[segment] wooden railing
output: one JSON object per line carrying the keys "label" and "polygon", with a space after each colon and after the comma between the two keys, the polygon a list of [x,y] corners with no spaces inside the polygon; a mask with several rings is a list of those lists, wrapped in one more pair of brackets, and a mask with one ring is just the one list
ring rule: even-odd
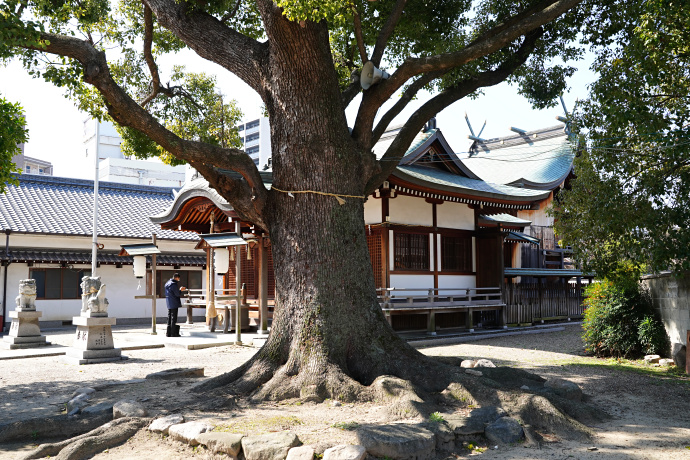
{"label": "wooden railing", "polygon": [[583,287],[566,283],[505,283],[503,290],[503,299],[506,305],[505,310],[507,324],[517,324],[521,325],[539,323],[547,320],[568,319],[577,319],[582,317],[584,313],[583,298]]}
{"label": "wooden railing", "polygon": [[[249,307],[246,301],[246,292],[243,288],[238,296],[236,289],[214,289],[214,300],[216,308],[224,311],[223,315],[224,323],[224,333],[235,327],[235,311],[239,301],[241,304],[242,327],[248,326],[248,313]],[[184,292],[182,306],[187,308],[187,324],[192,324],[193,320],[193,308],[206,308],[207,304],[206,289],[189,289]]]}
{"label": "wooden railing", "polygon": [[465,313],[465,328],[473,332],[474,324],[473,313],[479,311],[499,311],[499,325],[505,324],[501,312],[505,305],[502,300],[502,294],[500,288],[431,288],[427,289],[411,288],[382,288],[378,289],[379,302],[386,318],[392,324],[392,316],[404,314],[427,314],[427,332],[432,335],[436,335],[436,315],[446,313]]}

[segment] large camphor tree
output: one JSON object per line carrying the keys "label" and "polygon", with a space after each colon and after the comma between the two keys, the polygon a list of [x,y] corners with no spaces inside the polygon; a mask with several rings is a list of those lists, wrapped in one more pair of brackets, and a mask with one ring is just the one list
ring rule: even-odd
{"label": "large camphor tree", "polygon": [[[582,0],[436,0],[335,1],[331,0],[152,0],[113,2],[106,0],[5,0],[0,7],[0,57],[20,56],[29,70],[64,88],[84,111],[114,120],[120,127],[127,149],[138,156],[162,155],[167,162],[186,162],[198,170],[244,219],[271,234],[277,297],[272,331],[266,345],[243,367],[210,381],[205,388],[221,386],[260,399],[304,398],[352,400],[370,397],[371,384],[382,375],[407,381],[415,391],[440,391],[447,387],[452,371],[408,346],[389,327],[378,304],[363,224],[363,200],[388,177],[425,122],[461,98],[479,94],[481,89],[510,79],[537,108],[550,104],[564,90],[566,78],[575,70],[564,63],[581,55],[575,44],[585,16],[592,11],[579,5]],[[177,66],[167,75],[158,64],[162,55],[187,49],[233,73],[260,95],[270,122],[274,186],[268,191],[250,157],[236,146],[237,134],[230,128],[238,117],[236,109],[217,95],[212,78]],[[384,156],[378,160],[371,150],[388,125],[424,89],[434,94],[409,117]],[[368,61],[387,70],[390,77],[362,91],[360,69]],[[350,130],[344,110],[357,99],[358,109]],[[395,103],[381,110],[391,97]]]}

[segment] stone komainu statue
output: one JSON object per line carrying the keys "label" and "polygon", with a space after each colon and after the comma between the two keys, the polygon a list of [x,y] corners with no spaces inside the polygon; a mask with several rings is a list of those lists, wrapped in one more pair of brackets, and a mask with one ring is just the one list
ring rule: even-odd
{"label": "stone komainu statue", "polygon": [[81,286],[82,292],[82,314],[90,312],[95,313],[107,314],[107,310],[109,302],[105,296],[105,291],[106,285],[101,283],[100,277],[90,277],[86,276],[82,278]]}
{"label": "stone komainu statue", "polygon": [[16,298],[16,306],[21,309],[35,309],[35,301],[37,293],[36,282],[34,279],[28,279],[24,280],[20,280],[19,285],[19,294]]}

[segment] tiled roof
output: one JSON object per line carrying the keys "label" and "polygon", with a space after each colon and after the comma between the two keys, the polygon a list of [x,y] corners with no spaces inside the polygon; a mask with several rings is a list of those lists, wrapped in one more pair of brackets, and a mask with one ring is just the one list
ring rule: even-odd
{"label": "tiled roof", "polygon": [[[91,264],[91,252],[77,251],[44,250],[22,249],[15,249],[10,251],[9,259],[14,262],[60,263],[75,264]],[[205,254],[198,255],[196,254],[161,254],[157,256],[157,265],[205,266],[206,262],[206,258]],[[134,262],[132,256],[118,256],[118,252],[99,252],[97,258],[98,262],[102,264],[117,264],[130,265]]]}
{"label": "tiled roof", "polygon": [[[399,133],[402,125],[399,126],[391,127],[382,135],[372,149],[377,158],[380,159],[385,153]],[[404,157],[414,152],[434,135],[439,129],[430,129],[428,130],[419,132],[414,139],[412,143],[403,156]]]}
{"label": "tiled roof", "polygon": [[509,214],[501,213],[502,214],[482,215],[479,216],[480,224],[484,223],[499,224],[504,224],[518,226],[529,226],[531,223],[531,221],[523,219],[513,216]]}
{"label": "tiled roof", "polygon": [[[93,181],[49,176],[27,175],[18,175],[19,185],[8,185],[5,193],[0,195],[0,229],[9,229],[13,232],[74,235],[91,235],[93,216]],[[162,212],[173,203],[173,188],[103,182],[99,182],[99,236],[108,237],[137,238],[150,238],[153,232],[157,233],[159,239],[186,240],[198,240],[196,233],[162,230],[150,221],[149,216]]]}
{"label": "tiled roof", "polygon": [[575,153],[568,136],[561,125],[543,130],[497,139],[473,142],[469,153],[458,154],[460,161],[480,179],[496,183],[540,189],[551,189],[562,183],[571,171]]}
{"label": "tiled roof", "polygon": [[480,197],[491,198],[499,200],[522,200],[535,201],[547,198],[550,192],[514,187],[501,184],[497,184],[469,178],[434,168],[419,166],[398,166],[393,175],[406,180],[411,180],[422,185],[430,184],[441,190],[458,193],[464,193]]}

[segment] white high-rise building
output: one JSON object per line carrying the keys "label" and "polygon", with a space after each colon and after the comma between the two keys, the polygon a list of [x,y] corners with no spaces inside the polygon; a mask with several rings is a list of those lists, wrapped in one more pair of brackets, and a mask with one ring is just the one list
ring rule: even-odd
{"label": "white high-rise building", "polygon": [[258,166],[259,170],[267,170],[271,169],[271,153],[270,132],[269,119],[263,116],[258,119],[246,122],[238,126],[239,134],[243,142],[244,149],[254,162]]}
{"label": "white high-rise building", "polygon": [[112,182],[145,185],[172,187],[181,187],[185,180],[185,166],[170,166],[157,161],[137,160],[131,159],[123,154],[120,147],[121,138],[111,121],[100,122],[90,117],[84,121],[84,142],[86,149],[86,157],[93,162],[93,156],[98,151],[99,163],[99,180]]}

